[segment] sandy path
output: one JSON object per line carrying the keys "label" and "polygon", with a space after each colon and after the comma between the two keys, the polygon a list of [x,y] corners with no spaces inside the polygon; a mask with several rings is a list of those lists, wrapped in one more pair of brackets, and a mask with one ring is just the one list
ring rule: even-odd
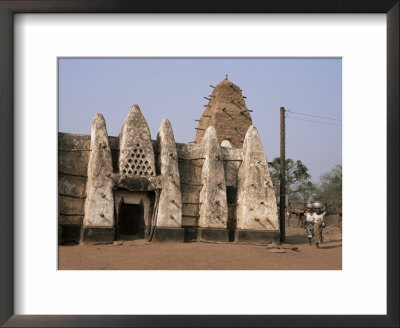
{"label": "sandy path", "polygon": [[292,246],[297,246],[299,251],[285,249],[286,253],[273,253],[266,246],[250,245],[240,245],[232,243],[220,244],[199,242],[187,243],[153,244],[147,244],[142,241],[127,242],[121,245],[85,245],[59,246],[59,269],[72,269],[83,270],[92,269],[119,270],[123,269],[130,270],[161,270],[172,269],[195,270],[277,270],[308,270],[312,269],[333,270],[340,270],[342,265],[342,245],[340,231],[336,228],[326,228],[325,243],[318,249],[314,246],[309,246],[303,229],[287,228],[287,242]]}

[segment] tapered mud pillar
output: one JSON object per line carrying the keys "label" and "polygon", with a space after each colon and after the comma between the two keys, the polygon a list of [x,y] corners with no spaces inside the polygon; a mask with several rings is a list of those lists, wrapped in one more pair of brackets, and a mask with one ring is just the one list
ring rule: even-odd
{"label": "tapered mud pillar", "polygon": [[221,149],[219,143],[216,131],[214,127],[210,126],[207,129],[202,141],[204,148],[204,154],[205,160],[202,169],[202,188],[200,192],[200,210],[199,225],[197,239],[205,241],[229,241],[229,234],[227,229],[228,213],[224,167],[222,159]]}
{"label": "tapered mud pillar", "polygon": [[180,185],[180,181],[177,150],[172,128],[169,120],[164,119],[161,124],[158,134],[157,139],[160,149],[161,174],[163,178],[163,187],[160,194],[155,231],[154,230],[153,242],[162,241],[176,241],[183,242],[184,238],[184,231],[182,228],[182,205]]}
{"label": "tapered mud pillar", "polygon": [[[124,122],[119,135],[119,157],[118,161],[119,173],[122,175],[121,180],[126,182],[130,186],[127,190],[134,191],[134,189],[142,190],[143,186],[148,183],[147,179],[156,177],[156,169],[154,151],[152,143],[150,130],[146,121],[138,105],[133,105],[130,110]],[[148,210],[144,214],[137,227],[139,238],[145,238],[150,234],[151,226],[154,225],[153,218],[150,214],[154,215],[158,204],[153,204],[152,210]],[[132,204],[141,205],[140,197],[148,198],[142,195],[127,203]],[[115,204],[119,207],[126,202],[124,198],[121,204]],[[118,230],[118,236],[120,231]]]}
{"label": "tapered mud pillar", "polygon": [[156,175],[155,167],[154,152],[152,144],[150,131],[146,121],[137,105],[133,105],[122,127],[119,137],[119,145],[120,149],[119,158],[119,172],[130,177],[148,177]]}
{"label": "tapered mud pillar", "polygon": [[268,165],[261,141],[256,128],[250,125],[246,134],[243,149],[243,161],[239,169],[238,176],[237,211],[237,228],[235,232],[235,241],[246,243],[260,243],[264,244],[273,241],[279,241],[280,234],[276,198],[274,192],[273,185],[270,177]]}
{"label": "tapered mud pillar", "polygon": [[86,189],[87,197],[85,201],[85,214],[81,231],[81,243],[94,242],[112,242],[115,236],[114,221],[113,181],[109,178],[113,172],[110,146],[104,118],[101,114],[96,114],[94,118],[91,130],[91,151],[88,166],[88,176]]}

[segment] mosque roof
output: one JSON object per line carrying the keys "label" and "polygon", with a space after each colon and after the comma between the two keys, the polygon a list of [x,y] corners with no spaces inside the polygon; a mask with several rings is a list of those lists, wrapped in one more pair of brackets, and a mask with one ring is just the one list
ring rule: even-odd
{"label": "mosque roof", "polygon": [[205,98],[209,100],[201,117],[198,124],[195,142],[200,143],[206,130],[210,126],[214,126],[217,132],[219,143],[221,144],[223,140],[227,140],[236,148],[241,148],[248,128],[252,123],[252,119],[249,111],[245,103],[245,97],[243,97],[241,88],[229,80],[226,75],[226,78],[216,85],[211,95]]}

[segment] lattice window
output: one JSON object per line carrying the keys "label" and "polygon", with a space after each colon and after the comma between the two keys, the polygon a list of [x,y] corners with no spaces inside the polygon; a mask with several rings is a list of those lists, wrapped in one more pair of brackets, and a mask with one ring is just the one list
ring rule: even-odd
{"label": "lattice window", "polygon": [[146,158],[144,151],[138,142],[130,155],[130,158],[126,162],[123,169],[122,173],[125,174],[137,176],[155,176],[154,169]]}

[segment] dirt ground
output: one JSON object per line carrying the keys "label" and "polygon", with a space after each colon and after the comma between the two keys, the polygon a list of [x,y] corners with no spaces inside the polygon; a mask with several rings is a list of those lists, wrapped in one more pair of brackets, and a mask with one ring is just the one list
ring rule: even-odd
{"label": "dirt ground", "polygon": [[[142,240],[119,242],[115,244],[102,245],[98,244],[92,245],[69,245],[59,246],[59,270],[66,270],[342,270],[342,238],[340,229],[335,227],[327,227],[324,231],[324,242],[318,249],[314,246],[309,246],[304,229],[287,227],[286,232],[287,238],[286,243],[277,248],[271,249],[264,245],[242,245],[231,243],[210,243],[202,242],[180,243],[147,243]],[[297,247],[297,250],[290,249]]]}

